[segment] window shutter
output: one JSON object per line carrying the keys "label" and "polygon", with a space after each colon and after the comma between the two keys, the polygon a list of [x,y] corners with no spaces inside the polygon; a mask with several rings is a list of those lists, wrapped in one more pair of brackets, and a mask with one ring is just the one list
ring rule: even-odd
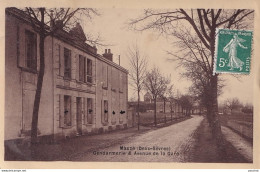
{"label": "window shutter", "polygon": [[[87,110],[88,108],[87,112],[88,110],[87,122],[90,124],[94,123],[93,122],[93,116],[94,112],[93,105],[93,98],[89,98],[87,99],[88,103],[87,101],[87,108],[88,106]],[[89,110],[91,110],[91,113],[89,113]]]}
{"label": "window shutter", "polygon": [[17,35],[17,41],[16,39],[17,43],[17,60],[18,60],[17,62],[19,67],[25,67],[25,57],[22,53],[21,55],[21,46],[20,48],[21,42],[20,32],[20,28],[21,27],[17,26],[17,33],[16,37]]}
{"label": "window shutter", "polygon": [[108,87],[108,81],[107,83],[108,77],[108,67],[104,62],[103,64],[103,68],[102,66],[103,74],[103,78],[104,86],[107,87]]}
{"label": "window shutter", "polygon": [[84,78],[83,77],[84,82],[87,82],[86,71],[87,71],[87,67],[86,60],[87,62],[86,57],[84,57],[83,60],[83,70],[82,74]]}
{"label": "window shutter", "polygon": [[77,117],[76,119],[77,110],[76,97],[75,96],[71,96],[71,120],[72,126],[75,126],[76,125],[76,121]]}
{"label": "window shutter", "polygon": [[101,98],[101,105],[100,103],[101,107],[100,110],[101,108],[101,121],[103,124],[104,120],[104,111],[103,104],[103,100]]}
{"label": "window shutter", "polygon": [[72,61],[71,51],[69,51],[68,65],[70,70],[69,74],[69,78],[71,78],[72,69],[72,65],[71,61]]}
{"label": "window shutter", "polygon": [[60,56],[59,57],[60,69],[59,68],[60,73],[58,73],[62,76],[64,76],[64,66],[65,68],[64,60],[65,56],[64,58],[64,47],[60,46],[60,55],[59,53]]}
{"label": "window shutter", "polygon": [[91,110],[92,109],[91,117],[89,121],[89,123],[93,124],[94,111],[93,100],[95,99],[91,98],[90,101],[91,99],[90,106]]}
{"label": "window shutter", "polygon": [[61,60],[61,47],[58,43],[57,47],[57,51],[56,49],[57,53],[56,60],[57,61],[58,75],[61,75],[61,65],[62,67]]}
{"label": "window shutter", "polygon": [[79,80],[79,55],[75,55],[75,59],[76,63],[75,68],[75,78],[78,82]]}
{"label": "window shutter", "polygon": [[87,122],[88,108],[88,103],[87,98],[84,98],[84,110],[85,108],[84,115],[84,124],[87,124],[88,120]]}
{"label": "window shutter", "polygon": [[92,75],[92,60],[89,60],[90,65],[89,63],[90,68],[89,71],[89,75],[93,76]]}
{"label": "window shutter", "polygon": [[87,82],[93,83],[92,72],[92,60],[90,59],[85,60],[87,61]]}
{"label": "window shutter", "polygon": [[112,84],[112,89],[115,89],[116,81],[117,77],[116,79],[116,75],[114,67],[112,67],[112,78],[111,76]]}
{"label": "window shutter", "polygon": [[64,96],[63,95],[59,95],[59,121],[60,127],[63,127],[64,125]]}
{"label": "window shutter", "polygon": [[83,123],[85,122],[84,119],[86,110],[85,105],[85,99],[83,98],[81,98],[81,123],[85,124]]}
{"label": "window shutter", "polygon": [[56,43],[54,47],[55,47],[54,56],[54,62],[53,67],[54,65],[55,73],[56,75],[60,75],[60,54],[61,56],[60,51],[61,53],[60,48],[61,48],[59,44]]}
{"label": "window shutter", "polygon": [[84,58],[85,68],[85,82],[89,81],[87,80],[88,70],[88,65],[87,67],[88,63],[87,61],[88,61],[86,57]]}
{"label": "window shutter", "polygon": [[93,61],[92,66],[92,83],[95,84],[96,82],[96,61],[97,60]]}
{"label": "window shutter", "polygon": [[[116,106],[116,96],[115,98],[116,93],[112,92],[112,103],[111,101],[112,105],[112,108],[115,108]],[[112,113],[111,122],[116,123],[116,116],[117,115],[113,114]]]}

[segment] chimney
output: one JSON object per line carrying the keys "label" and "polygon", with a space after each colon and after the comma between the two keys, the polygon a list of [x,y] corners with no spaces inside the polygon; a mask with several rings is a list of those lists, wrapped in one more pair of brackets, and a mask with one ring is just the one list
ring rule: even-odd
{"label": "chimney", "polygon": [[103,58],[104,57],[109,60],[112,61],[113,61],[113,54],[112,54],[110,49],[105,49],[105,53],[103,54]]}

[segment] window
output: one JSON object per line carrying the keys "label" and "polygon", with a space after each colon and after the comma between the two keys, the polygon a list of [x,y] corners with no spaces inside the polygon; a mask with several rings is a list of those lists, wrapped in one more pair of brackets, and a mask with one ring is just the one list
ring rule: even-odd
{"label": "window", "polygon": [[27,68],[36,70],[37,68],[37,38],[36,34],[27,30],[25,32],[25,50],[26,62],[26,66]]}
{"label": "window", "polygon": [[107,64],[103,63],[102,66],[102,74],[103,72],[102,76],[103,84],[103,88],[106,88],[107,90],[108,84],[108,68]]}
{"label": "window", "polygon": [[64,125],[67,126],[71,126],[71,97],[66,95],[64,97]]}
{"label": "window", "polygon": [[87,98],[87,119],[86,117],[87,121],[88,124],[92,124],[93,110],[93,99],[91,98]]}
{"label": "window", "polygon": [[104,116],[103,115],[104,122],[108,122],[108,101],[106,100],[104,100],[104,114],[103,112]]}
{"label": "window", "polygon": [[86,58],[80,55],[79,56],[79,81],[86,82],[86,76],[85,78],[86,68]]}
{"label": "window", "polygon": [[124,76],[120,71],[119,78],[120,76],[119,80],[120,78],[119,85],[119,89],[121,93],[123,93],[124,83]]}
{"label": "window", "polygon": [[67,78],[71,78],[71,51],[69,49],[65,48],[64,49],[64,77]]}
{"label": "window", "polygon": [[117,69],[116,68],[112,68],[112,77],[111,81],[112,83],[111,82],[112,86],[112,91],[116,91],[116,88],[119,88],[119,73]]}
{"label": "window", "polygon": [[87,60],[87,82],[92,83],[92,60],[88,59]]}

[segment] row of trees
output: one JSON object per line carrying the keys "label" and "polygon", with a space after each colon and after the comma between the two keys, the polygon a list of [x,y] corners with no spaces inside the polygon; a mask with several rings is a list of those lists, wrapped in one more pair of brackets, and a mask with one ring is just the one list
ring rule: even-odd
{"label": "row of trees", "polygon": [[[156,103],[158,98],[162,99],[164,103],[164,113],[165,111],[166,101],[170,102],[171,113],[172,112],[176,98],[174,94],[173,85],[171,81],[170,77],[164,76],[160,71],[158,67],[154,67],[148,71],[147,68],[148,64],[147,57],[141,53],[139,47],[136,45],[128,48],[128,53],[127,55],[130,63],[129,68],[129,76],[131,81],[130,83],[134,89],[137,93],[137,103],[138,125],[138,129],[139,131],[140,119],[140,95],[142,90],[148,91],[152,97],[153,102],[154,118],[154,125],[157,126],[157,119],[156,115],[157,115]],[[185,95],[180,97],[177,101],[181,105],[183,109],[186,109],[186,112],[190,111],[192,108],[191,96]]]}
{"label": "row of trees", "polygon": [[142,90],[145,90],[149,92],[152,96],[153,101],[154,105],[154,122],[155,126],[157,125],[156,114],[156,102],[157,98],[161,96],[161,97],[165,98],[166,97],[166,93],[171,96],[173,87],[170,83],[170,78],[163,76],[157,67],[153,67],[149,72],[147,71],[148,61],[146,56],[142,53],[140,51],[139,47],[136,45],[133,46],[128,48],[127,57],[128,55],[130,65],[129,66],[129,77],[131,81],[130,83],[134,89],[137,93],[137,105],[138,125],[138,129],[139,131],[140,121],[140,95]]}
{"label": "row of trees", "polygon": [[191,9],[187,10],[183,9],[171,9],[165,10],[145,9],[143,15],[138,18],[132,19],[129,24],[133,29],[141,31],[150,30],[156,30],[161,34],[166,35],[168,39],[172,38],[176,47],[180,50],[176,52],[167,52],[173,57],[172,60],[177,62],[182,67],[186,69],[184,75],[193,82],[192,88],[194,93],[198,96],[202,104],[207,110],[207,114],[208,120],[212,129],[212,135],[216,138],[218,145],[222,148],[224,148],[224,141],[222,136],[220,124],[218,116],[218,95],[220,95],[223,83],[219,75],[213,72],[214,68],[215,42],[216,30],[217,28],[240,29],[249,29],[253,27],[253,10],[239,9],[230,10],[222,9]]}

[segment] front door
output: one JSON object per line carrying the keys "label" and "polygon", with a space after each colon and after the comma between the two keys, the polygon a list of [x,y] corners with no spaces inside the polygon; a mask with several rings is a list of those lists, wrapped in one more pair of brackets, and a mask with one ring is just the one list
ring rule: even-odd
{"label": "front door", "polygon": [[79,97],[77,97],[76,100],[77,108],[77,112],[76,117],[77,119],[76,118],[77,124],[77,133],[78,135],[82,135],[82,99]]}

